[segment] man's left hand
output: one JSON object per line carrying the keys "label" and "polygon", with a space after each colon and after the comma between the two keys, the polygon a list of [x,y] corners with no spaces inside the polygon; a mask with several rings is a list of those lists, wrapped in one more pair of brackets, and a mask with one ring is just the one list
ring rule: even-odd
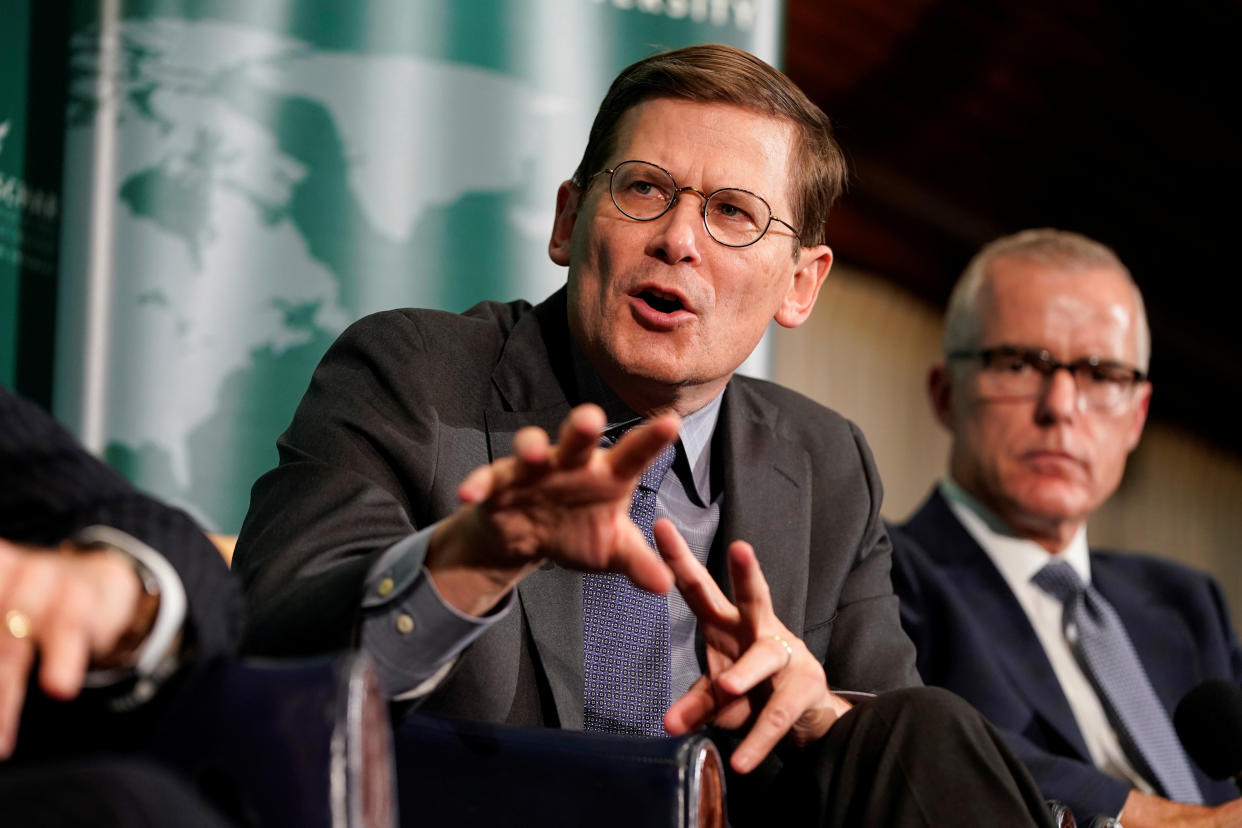
{"label": "man's left hand", "polygon": [[672,523],[662,518],[654,527],[657,546],[674,573],[676,585],[697,620],[706,645],[708,672],[665,712],[664,725],[669,734],[680,735],[710,724],[734,730],[749,726],[750,730],[732,754],[731,764],[735,771],[744,774],[754,769],[785,737],[802,746],[819,739],[851,705],[829,691],[823,667],[801,640],[795,637],[774,614],[769,589],[751,546],[743,541],[733,541],[728,550],[729,572],[737,605],[729,601],[691,551]]}
{"label": "man's left hand", "polygon": [[125,631],[134,624],[142,588],[133,567],[116,554],[100,551],[80,551],[68,543],[57,549],[15,544],[0,538],[0,618],[5,624],[0,629],[0,761],[8,757],[13,750],[29,674],[39,654],[39,685],[52,698],[64,700],[77,696],[91,662],[111,655]]}

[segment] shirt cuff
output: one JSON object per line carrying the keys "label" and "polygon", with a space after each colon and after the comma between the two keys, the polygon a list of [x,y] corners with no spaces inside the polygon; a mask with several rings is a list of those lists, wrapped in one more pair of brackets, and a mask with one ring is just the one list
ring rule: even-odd
{"label": "shirt cuff", "polygon": [[399,700],[418,699],[432,692],[449,673],[458,655],[488,629],[508,613],[513,603],[513,592],[509,593],[492,612],[481,618],[460,612],[442,599],[423,563],[435,524],[391,546],[379,559],[368,574],[363,602],[362,644],[376,665],[381,685],[389,698]]}
{"label": "shirt cuff", "polygon": [[159,595],[159,606],[151,629],[135,653],[133,666],[127,668],[89,671],[83,681],[86,686],[98,687],[111,685],[132,677],[138,679],[132,694],[136,703],[152,696],[159,681],[171,674],[177,665],[175,647],[186,617],[187,603],[184,587],[176,571],[166,559],[149,545],[118,529],[98,525],[88,527],[75,535],[73,540],[79,544],[105,546],[123,555],[133,562],[145,593]]}

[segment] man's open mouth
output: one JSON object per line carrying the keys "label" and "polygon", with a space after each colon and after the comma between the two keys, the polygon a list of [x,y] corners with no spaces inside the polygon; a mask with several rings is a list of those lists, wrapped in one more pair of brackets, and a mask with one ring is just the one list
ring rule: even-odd
{"label": "man's open mouth", "polygon": [[679,298],[674,295],[658,293],[648,289],[639,293],[637,296],[654,309],[663,313],[672,313],[684,309],[684,306]]}

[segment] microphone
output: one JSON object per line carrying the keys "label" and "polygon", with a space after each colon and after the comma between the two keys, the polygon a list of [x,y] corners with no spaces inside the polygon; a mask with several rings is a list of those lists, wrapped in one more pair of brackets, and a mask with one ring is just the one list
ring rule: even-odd
{"label": "microphone", "polygon": [[1211,679],[1190,690],[1178,704],[1174,712],[1173,721],[1177,733],[1186,751],[1207,776],[1219,780],[1230,778],[1242,789],[1242,687],[1226,679]]}

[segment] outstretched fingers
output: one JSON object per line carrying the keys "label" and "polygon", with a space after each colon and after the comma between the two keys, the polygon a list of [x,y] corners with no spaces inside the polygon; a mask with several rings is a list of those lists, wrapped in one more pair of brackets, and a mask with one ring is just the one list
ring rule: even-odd
{"label": "outstretched fingers", "polygon": [[666,712],[663,721],[665,729],[670,735],[677,736],[703,728],[714,721],[718,707],[710,678],[705,675],[697,679],[682,697],[674,702]]}
{"label": "outstretched fingers", "polygon": [[626,575],[640,588],[662,595],[672,587],[674,577],[665,563],[647,544],[638,528],[626,518],[626,506],[642,472],[677,436],[681,419],[674,414],[663,415],[627,431],[612,448],[601,448],[599,439],[607,420],[601,407],[587,403],[573,409],[560,427],[557,444],[553,446],[546,432],[536,427],[523,428],[514,435],[512,455],[472,470],[457,488],[459,499],[464,505],[482,507],[471,514],[483,516],[479,522],[461,524],[487,537],[494,547],[514,551],[513,559],[553,558],[568,566],[590,570],[604,569]]}
{"label": "outstretched fingers", "polygon": [[674,576],[669,567],[647,544],[640,530],[632,522],[628,521],[620,528],[608,569],[626,576],[639,588],[655,594],[666,594],[674,584]]}
{"label": "outstretched fingers", "polygon": [[573,409],[562,425],[555,451],[555,462],[557,467],[563,469],[579,468],[587,464],[600,443],[600,436],[606,424],[605,414],[599,406],[591,404],[584,404]]}
{"label": "outstretched fingers", "polygon": [[731,604],[704,566],[695,558],[688,545],[671,521],[662,517],[654,525],[653,529],[658,550],[673,573],[676,585],[687,605],[701,624],[736,624],[740,617],[736,607]]}
{"label": "outstretched fingers", "polygon": [[680,418],[674,414],[666,414],[654,418],[629,430],[619,439],[607,455],[614,474],[621,479],[631,478],[636,482],[645,468],[652,463],[663,449],[677,438],[680,427]]}
{"label": "outstretched fingers", "polygon": [[770,590],[759,564],[752,546],[747,542],[739,540],[730,544],[728,551],[729,572],[734,595],[734,600],[742,616],[753,621],[757,630],[760,622],[770,618],[775,621],[775,615],[772,604]]}
{"label": "outstretched fingers", "polygon": [[547,433],[538,427],[529,426],[519,430],[514,436],[512,457],[503,458],[490,464],[480,466],[471,471],[459,485],[457,492],[459,500],[465,504],[480,504],[496,493],[527,481],[533,480],[547,472],[552,463],[552,450]]}
{"label": "outstretched fingers", "polygon": [[755,768],[782,740],[789,739],[795,744],[806,745],[823,737],[836,721],[850,709],[850,702],[829,692],[822,666],[799,640],[792,647],[793,653],[788,664],[772,677],[772,692],[755,718],[750,730],[731,758],[731,766],[740,773],[746,773]]}

